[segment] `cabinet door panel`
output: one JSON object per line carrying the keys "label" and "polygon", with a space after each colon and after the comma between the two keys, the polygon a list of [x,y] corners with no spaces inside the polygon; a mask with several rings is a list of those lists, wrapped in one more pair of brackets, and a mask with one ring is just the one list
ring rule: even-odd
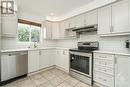
{"label": "cabinet door panel", "polygon": [[60,24],[58,23],[52,23],[52,39],[59,39],[60,35]]}
{"label": "cabinet door panel", "polygon": [[40,57],[40,62],[39,60],[40,64],[40,69],[44,68],[49,67],[49,51],[47,50],[41,50]]}
{"label": "cabinet door panel", "polygon": [[86,25],[86,21],[85,14],[83,14],[76,17],[76,27],[82,27]]}
{"label": "cabinet door panel", "polygon": [[115,78],[116,82],[115,80],[116,83],[116,86],[114,87],[130,87],[130,68],[129,70],[130,62],[130,55],[129,57],[127,56],[118,56],[117,54],[116,59],[116,71],[115,69],[116,73],[115,72],[116,78],[115,76],[116,80]]}
{"label": "cabinet door panel", "polygon": [[29,73],[32,72],[39,70],[39,51],[29,51],[28,54],[28,71]]}
{"label": "cabinet door panel", "polygon": [[12,37],[16,37],[17,35],[17,16],[13,15],[15,16],[3,16],[2,19],[2,35],[5,36]]}
{"label": "cabinet door panel", "polygon": [[110,32],[111,22],[111,6],[107,6],[105,7],[99,8],[98,11],[98,34],[108,34],[112,32]]}
{"label": "cabinet door panel", "polygon": [[97,16],[97,10],[95,10],[88,12],[86,15],[86,25],[90,25],[97,24],[97,20],[98,16],[97,18],[98,14]]}
{"label": "cabinet door panel", "polygon": [[60,24],[60,38],[64,38],[65,36],[65,21],[62,21]]}
{"label": "cabinet door panel", "polygon": [[44,24],[43,37],[45,39],[52,39],[52,23],[48,21],[43,22],[46,24]]}
{"label": "cabinet door panel", "polygon": [[129,5],[128,0],[123,0],[121,1],[120,1],[112,5],[112,20],[113,32],[112,30],[113,33],[130,32],[129,25]]}

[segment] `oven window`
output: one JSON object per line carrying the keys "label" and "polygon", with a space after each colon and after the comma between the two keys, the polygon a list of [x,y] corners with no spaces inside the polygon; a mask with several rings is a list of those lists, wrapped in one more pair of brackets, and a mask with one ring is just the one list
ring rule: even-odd
{"label": "oven window", "polygon": [[89,57],[82,56],[70,54],[70,65],[71,69],[73,69],[78,71],[89,75],[89,69],[90,71],[89,66]]}

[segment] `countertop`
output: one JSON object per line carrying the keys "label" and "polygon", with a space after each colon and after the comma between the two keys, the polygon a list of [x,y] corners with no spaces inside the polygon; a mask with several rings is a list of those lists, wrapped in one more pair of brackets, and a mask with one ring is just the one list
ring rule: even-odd
{"label": "countertop", "polygon": [[71,48],[58,47],[45,47],[41,48],[28,48],[16,49],[11,49],[5,50],[1,50],[2,53],[8,52],[12,52],[23,51],[27,51],[36,50],[40,50],[53,49],[60,49],[69,50]]}
{"label": "countertop", "polygon": [[130,51],[118,50],[97,50],[93,52],[100,53],[105,53],[110,54],[123,55],[130,56]]}

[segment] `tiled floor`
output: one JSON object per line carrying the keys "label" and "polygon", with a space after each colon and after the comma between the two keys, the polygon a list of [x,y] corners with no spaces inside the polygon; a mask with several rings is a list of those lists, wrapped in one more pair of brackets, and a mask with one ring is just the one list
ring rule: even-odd
{"label": "tiled floor", "polygon": [[24,78],[9,84],[5,86],[1,86],[4,87],[91,87],[79,81],[74,78],[73,78],[66,73],[60,70],[56,69],[52,69],[50,70],[49,70],[36,74],[26,78]]}

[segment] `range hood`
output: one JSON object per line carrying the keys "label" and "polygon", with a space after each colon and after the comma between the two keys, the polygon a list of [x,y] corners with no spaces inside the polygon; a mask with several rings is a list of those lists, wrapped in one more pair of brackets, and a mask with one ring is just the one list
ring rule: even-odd
{"label": "range hood", "polygon": [[78,33],[85,32],[90,32],[97,31],[98,25],[99,24],[95,24],[93,25],[92,25],[81,27],[76,28],[71,31],[74,31]]}

